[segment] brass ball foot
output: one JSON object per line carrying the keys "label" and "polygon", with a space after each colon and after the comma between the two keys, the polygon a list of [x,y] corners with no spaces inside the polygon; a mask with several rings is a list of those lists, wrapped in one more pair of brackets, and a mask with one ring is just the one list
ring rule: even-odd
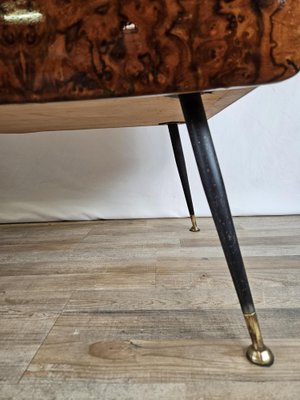
{"label": "brass ball foot", "polygon": [[191,226],[190,231],[193,232],[199,232],[200,230],[197,225],[197,221],[195,216],[193,215],[191,215],[192,228]]}
{"label": "brass ball foot", "polygon": [[248,360],[254,364],[261,366],[271,366],[274,362],[274,356],[272,352],[269,348],[265,346],[260,350],[255,349],[253,345],[250,345],[247,350],[247,353],[246,353]]}

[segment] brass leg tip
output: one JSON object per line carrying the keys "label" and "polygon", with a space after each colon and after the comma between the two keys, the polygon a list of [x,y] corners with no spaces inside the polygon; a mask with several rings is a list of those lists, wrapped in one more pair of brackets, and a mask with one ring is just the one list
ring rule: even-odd
{"label": "brass leg tip", "polygon": [[254,364],[261,366],[271,366],[274,362],[274,356],[272,352],[269,348],[265,346],[260,350],[255,349],[253,345],[250,345],[247,350],[247,353],[246,353],[248,360]]}
{"label": "brass leg tip", "polygon": [[191,217],[192,225],[192,227],[190,229],[191,232],[199,232],[200,230],[197,225],[196,217],[193,214]]}

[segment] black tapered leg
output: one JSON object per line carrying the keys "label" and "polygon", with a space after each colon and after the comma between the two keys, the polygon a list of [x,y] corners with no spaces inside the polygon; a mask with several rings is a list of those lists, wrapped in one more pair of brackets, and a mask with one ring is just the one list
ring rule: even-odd
{"label": "black tapered leg", "polygon": [[188,178],[185,160],[179,131],[177,123],[168,124],[169,131],[175,159],[177,166],[184,193],[191,220],[192,224],[190,231],[195,232],[201,231],[200,230],[197,225],[190,188]]}
{"label": "black tapered leg", "polygon": [[272,352],[264,345],[246,273],[229,205],[223,180],[217,158],[200,94],[188,94],[184,95],[180,95],[180,100],[195,156],[204,189],[218,233],[233,281],[252,341],[252,345],[248,348],[247,355],[248,359],[254,363],[260,365],[268,366],[272,364],[274,360]]}

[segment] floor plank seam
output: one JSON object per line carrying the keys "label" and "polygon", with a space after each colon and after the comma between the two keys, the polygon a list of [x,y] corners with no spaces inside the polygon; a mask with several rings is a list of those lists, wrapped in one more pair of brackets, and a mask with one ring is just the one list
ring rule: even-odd
{"label": "floor plank seam", "polygon": [[25,374],[30,366],[32,362],[43,345],[51,333],[57,321],[62,314],[70,299],[72,295],[73,291],[72,291],[68,300],[67,298],[61,310],[59,311],[57,316],[51,327],[45,336],[43,340],[42,340],[34,354],[28,363],[22,374],[20,378],[18,379],[17,384],[20,384]]}
{"label": "floor plank seam", "polygon": [[[150,221],[147,226],[141,221],[126,222],[100,221],[77,225],[77,223],[45,225],[37,224],[34,229],[19,226],[0,231],[5,243],[12,244],[1,249],[0,275],[1,313],[0,336],[3,344],[0,354],[3,380],[0,384],[0,399],[68,399],[103,398],[102,383],[110,392],[109,399],[196,400],[202,396],[216,400],[223,397],[235,400],[257,393],[259,399],[288,400],[300,398],[299,362],[300,262],[300,217],[262,218],[238,218],[240,235],[246,244],[252,243],[245,259],[260,321],[266,344],[274,350],[276,361],[271,369],[260,369],[253,366],[245,359],[245,350],[250,341],[225,261],[210,230],[196,238],[187,231],[186,220]],[[115,387],[115,383],[132,385],[137,384],[139,397],[131,397],[127,388]],[[286,255],[285,248],[291,237],[297,251],[296,255]],[[152,392],[159,382],[170,386],[155,397]],[[34,247],[36,243],[45,246],[44,252],[32,256],[30,246]],[[187,248],[172,248],[174,236],[180,237]],[[63,248],[56,248],[60,239],[73,245],[65,255]],[[188,396],[183,396],[175,386],[180,382],[186,384]],[[151,383],[150,397],[144,397],[146,390],[138,385]],[[197,253],[192,250],[202,241],[204,250]],[[267,251],[255,251],[255,242]],[[22,242],[23,237],[29,244],[28,250]],[[270,242],[274,243],[274,255],[270,249]]]}
{"label": "floor plank seam", "polygon": [[[100,314],[109,315],[115,315],[122,314],[126,315],[135,314],[155,314],[159,313],[162,314],[175,313],[182,314],[202,312],[206,312],[221,311],[217,309],[206,309],[200,308],[198,309],[157,309],[149,310],[145,309],[133,310],[110,310],[88,311],[70,311],[66,310],[60,315],[68,316],[81,315],[85,315],[89,314],[92,315],[102,315]],[[229,311],[235,311],[239,312],[238,308],[224,309],[223,308],[222,312]],[[261,311],[265,309],[260,309]]]}

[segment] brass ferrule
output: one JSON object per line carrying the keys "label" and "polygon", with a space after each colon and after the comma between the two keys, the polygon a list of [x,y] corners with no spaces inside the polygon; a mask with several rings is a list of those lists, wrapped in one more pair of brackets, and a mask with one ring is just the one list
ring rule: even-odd
{"label": "brass ferrule", "polygon": [[259,351],[263,349],[264,349],[265,346],[263,340],[262,335],[257,316],[256,312],[249,314],[244,314],[244,316],[248,329],[252,342],[254,348]]}
{"label": "brass ferrule", "polygon": [[191,218],[192,226],[190,230],[193,232],[199,232],[200,230],[197,225],[197,221],[195,215],[191,215]]}

